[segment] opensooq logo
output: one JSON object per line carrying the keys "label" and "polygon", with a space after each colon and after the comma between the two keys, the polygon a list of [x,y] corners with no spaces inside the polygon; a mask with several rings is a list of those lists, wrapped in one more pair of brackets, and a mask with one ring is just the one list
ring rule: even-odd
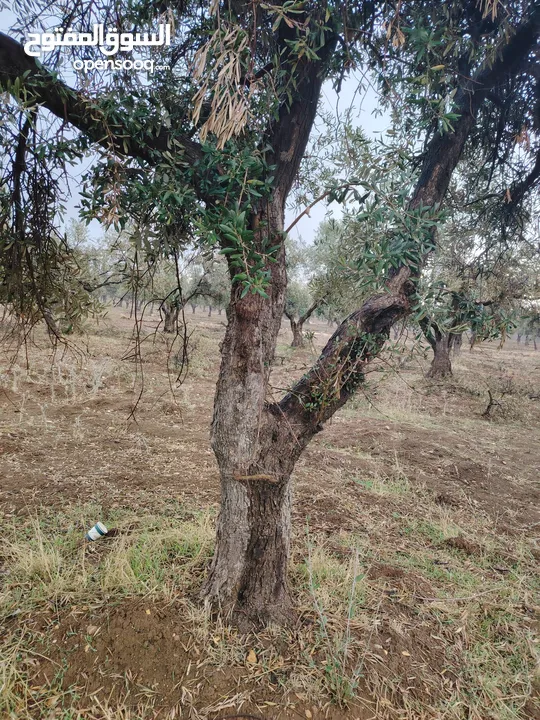
{"label": "opensooq logo", "polygon": [[[33,57],[39,57],[42,53],[51,51],[58,47],[80,46],[97,47],[102,54],[107,57],[113,56],[120,52],[130,52],[138,48],[148,48],[164,46],[171,46],[171,24],[159,25],[157,33],[138,33],[120,32],[116,29],[109,29],[106,33],[104,24],[93,25],[93,32],[74,33],[70,28],[66,31],[56,27],[55,32],[39,33],[29,33],[24,48],[26,54]],[[72,64],[75,70],[108,69],[141,69],[154,70],[154,61],[150,59],[122,60],[89,60],[75,59]]]}

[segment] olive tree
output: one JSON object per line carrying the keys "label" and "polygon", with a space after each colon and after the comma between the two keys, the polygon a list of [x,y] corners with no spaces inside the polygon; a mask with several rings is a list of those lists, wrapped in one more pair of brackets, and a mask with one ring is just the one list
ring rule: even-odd
{"label": "olive tree", "polygon": [[[393,3],[360,0],[311,2],[185,2],[166,5],[148,0],[99,0],[93,3],[34,0],[16,5],[29,13],[22,25],[72,26],[87,32],[96,21],[131,31],[147,28],[163,12],[174,21],[175,37],[171,48],[140,50],[163,66],[141,81],[135,73],[91,70],[69,85],[62,79],[61,60],[100,58],[99,49],[91,46],[50,53],[39,62],[25,54],[20,29],[0,36],[0,86],[13,97],[15,123],[33,123],[35,114],[67,123],[76,137],[62,140],[70,147],[59,156],[57,143],[53,160],[70,162],[74,155],[92,149],[99,157],[87,181],[87,212],[105,221],[121,223],[133,215],[156,230],[180,222],[193,224],[206,244],[219,248],[226,257],[232,285],[210,438],[219,468],[222,492],[215,553],[201,594],[245,623],[288,622],[293,610],[286,576],[291,536],[291,473],[304,448],[363,381],[365,368],[383,348],[393,323],[414,312],[419,272],[436,242],[435,230],[453,173],[469,143],[477,148],[479,162],[485,162],[499,127],[497,158],[507,163],[512,200],[518,201],[517,182],[533,188],[538,141],[535,108],[540,8],[534,1],[421,1]],[[267,389],[287,292],[284,207],[306,150],[324,82],[339,84],[353,66],[370,67],[380,80],[381,102],[391,104],[403,121],[404,132],[418,136],[417,154],[407,160],[416,174],[411,195],[385,205],[372,182],[362,190],[370,222],[382,222],[395,229],[394,245],[389,239],[372,266],[385,274],[384,284],[340,324],[315,363],[280,400],[270,400]],[[518,176],[512,177],[511,149],[517,115],[530,134],[530,150]],[[30,247],[22,226],[13,227],[9,216],[0,226],[8,224],[21,247]],[[20,165],[10,179],[9,194],[25,171]],[[8,241],[3,233],[1,247],[4,277]]]}

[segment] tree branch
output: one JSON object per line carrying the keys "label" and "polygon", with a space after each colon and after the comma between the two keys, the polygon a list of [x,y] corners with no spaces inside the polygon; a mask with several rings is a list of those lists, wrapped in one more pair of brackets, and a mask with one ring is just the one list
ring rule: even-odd
{"label": "tree branch", "polygon": [[286,416],[295,443],[300,451],[308,443],[313,434],[322,429],[322,424],[347,402],[363,380],[363,371],[370,360],[378,355],[388,336],[389,328],[408,312],[409,302],[405,293],[400,288],[403,279],[399,276],[389,283],[389,293],[377,295],[371,298],[358,310],[350,314],[336,330],[323,350],[315,366],[304,375],[281,401],[270,406],[269,411],[277,417]]}
{"label": "tree branch", "polygon": [[[288,234],[293,227],[306,215],[309,215],[310,210],[317,204],[326,198],[333,192],[351,187],[353,183],[345,183],[333,188],[328,189],[316,198],[300,213],[290,225],[286,228],[285,233]],[[358,201],[361,202],[365,201],[369,195],[369,191]]]}
{"label": "tree branch", "polygon": [[[276,416],[285,416],[290,427],[293,443],[300,451],[331,416],[348,400],[363,381],[365,368],[381,352],[394,322],[409,315],[419,269],[404,265],[390,272],[386,284],[386,293],[373,296],[341,324],[325,346],[315,366],[304,375],[281,401],[268,407],[269,412]],[[436,133],[429,142],[424,158],[422,170],[410,203],[411,208],[440,206],[446,194],[452,174],[460,159],[463,149],[476,120],[478,112],[489,91],[508,76],[518,72],[537,41],[540,30],[540,6],[536,5],[530,17],[508,41],[506,46],[491,66],[487,66],[456,93],[456,109],[460,116],[452,133]]]}
{"label": "tree branch", "polygon": [[288,311],[285,305],[284,312],[285,316],[292,322],[294,322],[294,314]]}
{"label": "tree branch", "polygon": [[[99,107],[98,100],[87,97],[65,84],[34,59],[26,54],[22,45],[7,35],[0,32],[0,87],[14,94],[13,83],[18,79],[22,88],[27,94],[28,98],[42,105],[57,117],[73,126],[85,134],[94,142],[120,156],[127,156],[153,162],[153,152],[168,150],[172,139],[171,133],[161,130],[156,136],[149,133],[142,139],[133,137],[125,121],[117,113],[110,119]],[[202,151],[200,145],[186,136],[174,134],[175,147],[181,151],[186,161],[194,163],[202,157]]]}
{"label": "tree branch", "polygon": [[319,306],[325,302],[325,298],[321,297],[315,301],[307,311],[301,316],[300,316],[298,321],[301,326],[310,318],[313,313]]}

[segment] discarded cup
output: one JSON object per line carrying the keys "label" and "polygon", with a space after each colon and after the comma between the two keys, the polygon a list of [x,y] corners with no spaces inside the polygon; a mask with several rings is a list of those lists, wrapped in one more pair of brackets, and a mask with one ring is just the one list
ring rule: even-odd
{"label": "discarded cup", "polygon": [[104,536],[109,532],[107,528],[102,522],[97,522],[85,535],[85,539],[89,541],[94,541]]}

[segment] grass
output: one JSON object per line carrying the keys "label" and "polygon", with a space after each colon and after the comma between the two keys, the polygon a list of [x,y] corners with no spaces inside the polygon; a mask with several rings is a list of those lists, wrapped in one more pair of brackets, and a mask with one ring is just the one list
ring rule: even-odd
{"label": "grass", "polygon": [[[2,522],[2,569],[4,584],[0,597],[0,617],[4,629],[0,667],[0,716],[19,719],[99,717],[114,720],[153,717],[156,690],[146,689],[144,701],[134,708],[130,693],[116,708],[102,699],[91,715],[79,714],[88,698],[75,686],[64,682],[70,654],[57,653],[55,630],[75,608],[87,608],[100,618],[110,609],[137,598],[153,609],[181,601],[184,629],[204,651],[204,669],[235,668],[244,678],[246,703],[269,684],[284,698],[305,698],[305,702],[354,708],[372,692],[385,700],[378,710],[380,717],[393,717],[401,711],[412,717],[425,715],[427,696],[419,698],[406,690],[408,681],[394,666],[399,661],[410,663],[412,673],[429,689],[433,712],[444,718],[518,718],[531,690],[537,657],[531,612],[539,583],[523,558],[512,571],[502,576],[486,572],[494,547],[486,555],[468,558],[441,543],[452,528],[435,520],[413,522],[410,518],[399,517],[405,529],[406,552],[392,552],[390,545],[368,550],[352,536],[340,537],[340,553],[330,539],[308,533],[295,543],[291,582],[302,620],[300,633],[271,628],[260,635],[241,636],[221,618],[210,617],[195,597],[212,553],[214,517],[208,512],[194,513],[174,505],[168,515],[137,515],[123,511],[101,516],[97,507],[90,506]],[[83,544],[83,533],[98,516],[119,531],[115,539]],[[419,650],[408,641],[408,627],[443,646],[443,656]],[[49,682],[39,685],[34,680],[36,660],[51,656]],[[82,640],[89,656],[97,652],[91,623]],[[30,620],[46,616],[47,623],[38,633]],[[251,666],[245,659],[252,648],[257,660]],[[132,695],[136,683],[125,678]],[[201,656],[193,656],[194,665],[201,666]],[[445,672],[454,679],[445,684]],[[441,511],[432,506],[433,516]]]}
{"label": "grass", "polygon": [[[223,617],[209,614],[197,597],[212,554],[218,495],[216,468],[207,441],[222,319],[199,316],[190,378],[173,399],[169,393],[168,346],[160,340],[144,345],[145,389],[136,422],[126,421],[133,399],[133,366],[122,360],[130,343],[130,325],[94,330],[88,339],[89,356],[76,362],[66,355],[52,371],[48,349],[34,347],[30,371],[17,364],[0,368],[0,382],[10,400],[0,422],[0,469],[12,483],[0,524],[0,718],[23,720],[137,720],[186,718],[215,720],[239,710],[264,718],[330,717],[335,720],[374,717],[391,720],[530,720],[539,711],[532,702],[539,685],[537,619],[540,594],[535,527],[520,529],[519,491],[526,495],[536,472],[534,405],[525,392],[535,381],[537,360],[507,351],[503,365],[495,352],[462,353],[450,383],[426,387],[415,362],[398,378],[387,375],[381,384],[371,375],[373,407],[361,395],[335,418],[302,457],[295,475],[294,536],[289,578],[299,619],[292,629],[269,628],[257,634],[241,635]],[[488,422],[480,417],[485,405],[484,377],[498,390],[515,358],[510,400],[527,404],[525,413]],[[307,351],[292,353],[283,334],[277,352],[285,361],[274,368],[275,387],[286,387],[311,361]],[[477,500],[479,483],[502,494],[496,500],[508,530]],[[97,519],[118,530],[117,537],[86,545],[81,538]],[[111,629],[114,625],[129,636],[124,648]],[[460,464],[474,459],[472,481]],[[152,665],[152,659],[171,670],[167,677]],[[452,504],[441,504],[439,494],[453,496]],[[317,327],[317,342],[323,346],[325,331]],[[137,672],[139,657],[146,673]]]}

